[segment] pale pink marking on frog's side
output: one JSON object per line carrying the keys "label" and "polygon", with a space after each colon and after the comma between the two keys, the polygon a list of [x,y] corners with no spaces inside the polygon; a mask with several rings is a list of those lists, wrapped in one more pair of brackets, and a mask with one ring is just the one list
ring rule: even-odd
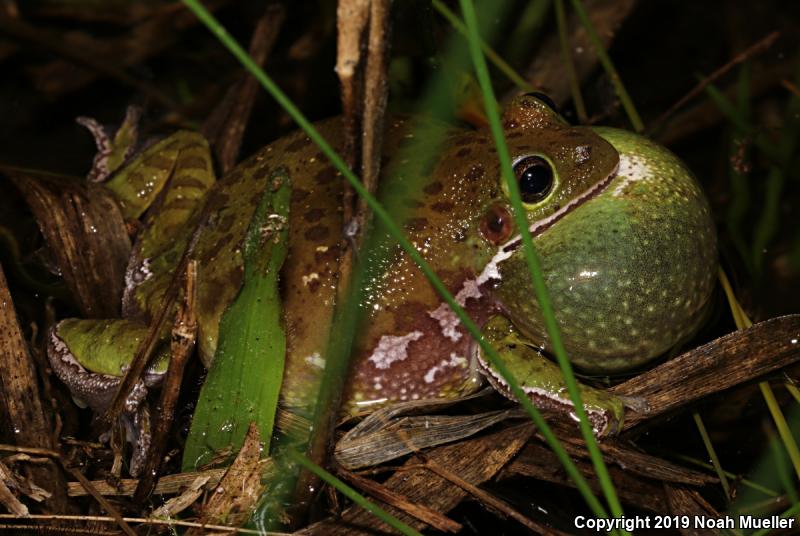
{"label": "pale pink marking on frog's side", "polygon": [[444,372],[446,368],[463,367],[467,362],[466,358],[458,355],[454,352],[451,352],[449,360],[443,359],[439,364],[434,366],[430,369],[428,371],[423,378],[426,383],[432,383],[435,379],[437,373]]}
{"label": "pale pink marking on frog's side", "polygon": [[319,352],[315,352],[305,358],[305,362],[312,366],[320,369],[324,369],[326,364],[326,359],[322,358]]}
{"label": "pale pink marking on frog's side", "polygon": [[417,330],[402,336],[383,335],[379,341],[377,346],[368,360],[373,362],[376,368],[381,369],[388,369],[394,362],[405,360],[408,356],[407,348],[410,343],[419,339],[423,336],[422,332]]}
{"label": "pale pink marking on frog's side", "polygon": [[[460,322],[458,318],[447,303],[442,302],[435,310],[429,312],[428,315],[439,322],[444,336],[455,342],[459,341],[462,335],[457,329]],[[482,295],[478,283],[473,279],[464,282],[461,289],[455,297],[457,303],[463,307],[467,299],[472,298],[479,299]]]}

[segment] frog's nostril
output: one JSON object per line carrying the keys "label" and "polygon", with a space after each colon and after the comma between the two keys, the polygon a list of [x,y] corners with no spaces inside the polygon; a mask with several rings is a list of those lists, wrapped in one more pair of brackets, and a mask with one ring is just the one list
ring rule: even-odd
{"label": "frog's nostril", "polygon": [[510,236],[513,229],[513,222],[512,217],[507,208],[502,205],[497,204],[489,208],[480,223],[480,230],[485,239],[495,245],[506,241]]}

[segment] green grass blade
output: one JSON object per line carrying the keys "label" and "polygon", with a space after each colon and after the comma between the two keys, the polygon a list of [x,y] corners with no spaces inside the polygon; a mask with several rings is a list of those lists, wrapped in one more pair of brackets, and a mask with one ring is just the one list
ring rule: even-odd
{"label": "green grass blade", "polygon": [[511,159],[504,135],[487,67],[480,50],[477,18],[471,0],[459,0],[469,32],[469,42],[478,79],[484,94],[486,112],[494,139],[500,161],[502,174],[509,191],[516,225],[522,236],[523,249],[528,265],[536,294],[555,353],[565,379],[570,397],[574,404],[580,427],[603,491],[613,516],[621,517],[623,513],[609,474],[605,465],[583,405],[582,398],[564,348],[554,313],[545,284],[540,264],[529,230],[517,183],[511,167]]}
{"label": "green grass blade", "polygon": [[[481,40],[481,47],[483,51],[496,68],[501,72],[513,83],[521,90],[525,92],[531,92],[535,89],[525,80],[502,58],[488,45],[485,41]],[[440,0],[431,0],[434,8],[462,35],[467,36],[467,29],[459,18]]]}
{"label": "green grass blade", "polygon": [[769,441],[768,441],[771,452],[771,457],[776,467],[776,472],[783,489],[793,504],[800,502],[794,480],[791,476],[791,469],[789,466],[786,450],[781,448],[781,442],[774,437],[774,433],[770,430],[771,433],[768,433]]}
{"label": "green grass blade", "polygon": [[[795,504],[789,509],[782,513],[780,517],[785,519],[800,514],[800,504]],[[766,529],[761,529],[750,534],[750,536],[765,536],[770,533],[771,528],[764,528]]]}
{"label": "green grass blade", "polygon": [[[731,201],[726,214],[726,223],[733,242],[741,257],[746,264],[750,273],[754,272],[752,265],[750,251],[745,231],[748,213],[752,194],[749,181],[748,172],[744,169],[750,155],[750,149],[749,144],[745,144],[746,133],[734,126],[730,131],[729,152],[730,162],[738,162],[739,165],[729,165],[729,174],[731,197]],[[741,67],[737,84],[737,112],[740,117],[750,118],[750,89],[751,79],[749,62],[745,62]]]}
{"label": "green grass blade", "polygon": [[564,6],[564,0],[555,0],[555,9],[559,38],[564,66],[566,70],[569,81],[570,89],[577,114],[578,120],[580,124],[586,124],[588,117],[584,101],[581,92],[571,52],[571,49],[567,32],[566,18]]}
{"label": "green grass blade", "polygon": [[788,381],[784,383],[785,388],[786,388],[798,404],[799,402],[800,404],[800,390],[793,384]]}
{"label": "green grass blade", "polygon": [[760,133],[755,130],[740,113],[734,104],[721,92],[712,84],[708,84],[704,89],[707,95],[724,116],[738,129],[752,139],[755,145],[774,163],[780,163],[782,160],[780,155],[773,142]]}
{"label": "green grass blade", "polygon": [[644,131],[644,125],[639,115],[637,110],[613,64],[603,46],[585,9],[581,0],[572,0],[572,4],[594,48],[600,62],[609,77],[635,131],[639,133]]}
{"label": "green grass blade", "polygon": [[693,411],[693,417],[707,452],[712,462],[713,467],[719,479],[725,494],[726,501],[730,501],[731,494],[731,490],[724,470],[723,470],[715,449],[699,413]]}
{"label": "green grass blade", "polygon": [[403,534],[413,536],[422,536],[419,532],[399,520],[375,504],[365,498],[349,486],[332,474],[313,463],[304,456],[293,451],[288,451],[288,456],[294,461],[298,463],[316,475],[350,499],[356,504],[374,515],[385,523]]}
{"label": "green grass blade", "polygon": [[[746,478],[740,478],[740,476],[729,471],[723,471],[726,477],[730,479],[735,480],[743,485],[760,492],[770,497],[780,497],[780,492],[773,490]],[[713,465],[689,456],[681,455],[677,455],[677,458],[685,462],[707,469],[714,469]]]}
{"label": "green grass blade", "polygon": [[265,72],[255,63],[241,47],[197,0],[182,0],[262,85],[314,142],[360,196],[364,198],[378,220],[384,225],[387,232],[391,235],[418,266],[432,286],[458,317],[464,327],[480,346],[487,358],[506,381],[511,391],[535,423],[594,513],[599,517],[609,517],[602,505],[593,494],[590,487],[539,412],[525,395],[518,381],[511,374],[496,352],[481,335],[477,326],[458,303],[432,269],[408,240],[383,206],[368,192],[342,159]]}
{"label": "green grass blade", "polygon": [[779,434],[788,454],[798,478],[800,478],[800,451],[783,414],[779,406],[771,388],[767,381],[761,381],[759,385],[760,390],[772,416]]}
{"label": "green grass blade", "polygon": [[230,446],[236,449],[240,447],[250,422],[257,422],[267,452],[272,435],[284,367],[286,340],[283,328],[283,316],[278,286],[279,273],[288,249],[288,215],[291,186],[287,171],[279,169],[269,177],[270,184],[266,188],[250,223],[244,246],[244,279],[240,293],[224,314],[220,324],[219,341],[214,360],[200,394],[184,452],[183,470],[193,470],[210,459],[215,452]]}
{"label": "green grass blade", "polygon": [[552,0],[531,0],[523,3],[521,11],[516,13],[517,18],[514,29],[506,41],[506,46],[504,50],[504,56],[510,59],[513,64],[530,61],[530,52],[535,44],[535,40],[541,28],[547,21],[547,16]]}

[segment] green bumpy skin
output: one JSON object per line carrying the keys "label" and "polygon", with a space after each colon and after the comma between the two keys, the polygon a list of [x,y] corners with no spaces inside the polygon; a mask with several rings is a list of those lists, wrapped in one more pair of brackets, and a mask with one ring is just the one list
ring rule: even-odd
{"label": "green bumpy skin", "polygon": [[[67,319],[60,322],[56,331],[66,345],[75,353],[82,356],[80,363],[89,371],[100,374],[119,377],[125,373],[130,362],[129,356],[133,355],[141,342],[146,338],[148,327],[138,322],[120,319],[91,320]],[[162,345],[157,350],[147,370],[148,374],[160,375],[165,373],[169,362],[169,348]]]}
{"label": "green bumpy skin", "polygon": [[[606,373],[637,367],[680,342],[702,319],[716,275],[716,238],[707,201],[686,167],[669,151],[640,136],[615,129],[572,127],[537,98],[521,95],[504,110],[503,125],[514,165],[534,157],[552,176],[552,183],[543,198],[524,205],[570,360],[583,370]],[[344,222],[341,207],[343,180],[305,133],[297,132],[271,143],[215,183],[205,144],[196,134],[178,133],[139,157],[137,166],[123,170],[111,180],[129,215],[142,214],[141,193],[157,192],[130,262],[124,312],[145,322],[156,310],[169,277],[200,214],[208,216],[194,253],[199,262],[198,287],[199,354],[207,366],[214,357],[220,318],[241,287],[243,268],[241,249],[248,225],[271,175],[280,168],[288,171],[293,186],[289,214],[289,250],[280,274],[287,344],[282,403],[288,409],[307,410],[323,368],[336,296],[338,260]],[[421,119],[389,117],[385,128],[380,195],[417,249],[479,326],[501,315],[524,345],[551,350],[531,282],[490,134],[486,129],[472,130]],[[364,254],[369,264],[363,323],[355,340],[351,374],[345,392],[345,411],[356,414],[396,401],[458,397],[480,387],[482,370],[476,344],[408,256],[379,229],[376,249]],[[535,351],[506,354],[514,369],[524,373],[527,386],[540,387],[527,361],[544,359]],[[341,152],[341,119],[330,119],[315,126]],[[600,429],[614,431],[621,419],[618,401],[596,403],[608,420]],[[563,398],[556,392],[541,404],[564,406]],[[147,179],[162,178],[166,185],[149,185]]]}
{"label": "green bumpy skin", "polygon": [[[572,410],[574,406],[568,394],[566,383],[558,366],[541,355],[541,351],[531,346],[529,340],[523,337],[510,321],[502,315],[491,317],[482,330],[488,343],[492,346],[522,387],[523,391],[532,399],[539,408],[568,412],[573,419],[578,419]],[[620,430],[624,416],[624,406],[620,399],[602,390],[592,388],[579,384],[583,404],[595,434],[601,436],[613,434]],[[506,396],[513,398],[505,380],[492,365],[482,360],[482,370],[493,387]]]}
{"label": "green bumpy skin", "polygon": [[[636,134],[611,128],[595,128],[596,132],[610,142],[620,154],[620,165],[616,176],[606,190],[567,215],[535,240],[558,322],[568,355],[573,363],[588,372],[611,373],[636,367],[663,353],[693,332],[704,315],[715,280],[717,263],[716,236],[708,202],[686,166],[666,149]],[[544,349],[549,349],[549,340],[537,302],[526,298],[534,291],[525,273],[525,262],[520,251],[500,265],[500,271],[504,284],[496,292],[506,311],[522,332]]]}

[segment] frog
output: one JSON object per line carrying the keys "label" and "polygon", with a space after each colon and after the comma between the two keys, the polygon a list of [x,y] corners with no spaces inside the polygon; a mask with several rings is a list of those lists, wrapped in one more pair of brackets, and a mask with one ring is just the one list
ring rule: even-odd
{"label": "frog", "polygon": [[[692,172],[671,151],[640,135],[612,127],[571,126],[541,94],[515,96],[503,109],[502,124],[530,233],[537,250],[568,359],[583,373],[609,375],[636,369],[659,357],[695,332],[708,311],[716,274],[716,235],[708,201]],[[102,338],[112,324],[103,320],[63,320],[51,330],[48,355],[55,374],[96,412],[103,410],[133,354],[122,337],[141,338],[141,329],[160,304],[171,273],[196,225],[204,224],[193,255],[198,261],[198,355],[206,367],[214,360],[220,316],[239,291],[243,274],[241,246],[248,224],[272,174],[279,170],[291,178],[292,190],[288,222],[288,253],[280,274],[287,347],[280,405],[290,411],[305,411],[323,369],[337,297],[337,267],[344,247],[343,178],[304,132],[298,131],[272,142],[216,181],[207,143],[198,133],[177,132],[112,173],[107,183],[127,221],[144,221],[128,266],[122,307],[125,327]],[[522,250],[521,234],[512,215],[509,189],[501,176],[499,159],[488,128],[472,128],[431,119],[397,115],[387,118],[383,139],[381,199],[388,205],[409,240],[479,327],[537,407],[575,414],[558,367],[549,358],[553,348]],[[368,269],[342,410],[344,415],[360,415],[394,403],[432,399],[454,399],[477,391],[485,382],[512,399],[507,385],[453,312],[411,259],[378,225],[376,246],[364,253]],[[595,433],[602,437],[620,430],[627,402],[581,383],[585,407]],[[161,356],[135,390],[125,410],[140,416],[143,396],[164,372]],[[343,150],[342,117],[316,122],[317,131],[338,151]],[[102,371],[85,353],[106,354]],[[146,431],[136,436],[146,445]]]}

